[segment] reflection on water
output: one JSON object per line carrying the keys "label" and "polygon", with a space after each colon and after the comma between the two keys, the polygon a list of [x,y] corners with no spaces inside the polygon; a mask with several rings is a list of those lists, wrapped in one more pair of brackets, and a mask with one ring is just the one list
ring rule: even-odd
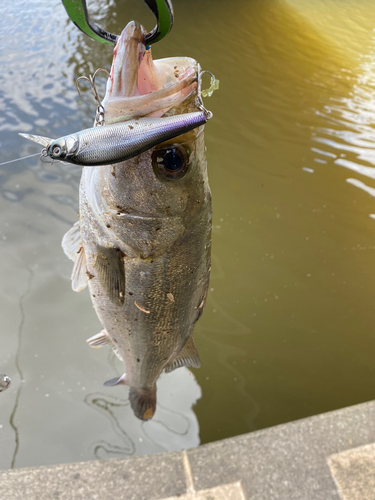
{"label": "reflection on water", "polygon": [[[320,115],[327,124],[326,128],[321,126],[312,136],[313,140],[322,143],[328,150],[324,152],[314,148],[311,149],[324,157],[329,157],[334,164],[344,167],[369,178],[375,179],[375,131],[374,126],[375,118],[375,39],[374,37],[368,54],[360,54],[360,62],[352,88],[347,96],[341,96],[335,95],[324,108]],[[374,197],[374,188],[357,179],[348,178],[347,182],[365,191]],[[316,159],[321,161],[321,157]]]}
{"label": "reflection on water", "polygon": [[[174,374],[162,376],[158,388],[158,401],[157,412],[151,421],[143,422],[133,418],[133,413],[127,398],[128,389],[116,388],[112,394],[101,392],[87,394],[84,400],[91,410],[98,412],[105,417],[107,430],[109,425],[112,431],[106,433],[109,438],[96,440],[89,445],[96,458],[106,458],[144,453],[166,452],[180,450],[199,445],[199,426],[192,407],[201,395],[200,390],[192,373],[185,368],[177,370]],[[114,396],[114,392],[127,394],[122,398]],[[179,391],[183,392],[182,396]]]}
{"label": "reflection on water", "polygon": [[92,444],[93,452],[96,458],[107,458],[110,456],[118,455],[122,456],[127,455],[133,455],[135,450],[134,443],[122,427],[120,423],[123,417],[120,413],[119,417],[119,421],[116,417],[116,411],[130,405],[129,403],[118,398],[112,398],[104,394],[99,393],[95,394],[90,394],[85,397],[85,402],[94,409],[103,413],[107,418],[113,430],[116,437],[116,444],[113,444],[103,441]]}
{"label": "reflection on water", "polygon": [[24,302],[25,299],[31,291],[31,287],[33,276],[33,272],[29,269],[29,274],[27,282],[26,289],[20,297],[19,302],[20,321],[18,326],[17,339],[17,350],[15,354],[15,365],[19,379],[19,382],[15,399],[15,403],[11,414],[9,420],[10,425],[15,433],[15,445],[10,467],[14,467],[19,449],[19,431],[17,423],[15,422],[15,418],[21,395],[23,384],[25,381],[23,371],[20,364],[20,356],[22,345],[24,330],[25,319]]}
{"label": "reflection on water", "polygon": [[[0,368],[13,379],[10,389],[1,393],[0,432],[0,468],[9,468],[16,451],[15,467],[20,467],[180,449],[375,398],[373,353],[375,348],[373,295],[374,289],[375,212],[374,195],[374,112],[375,10],[373,1],[295,0],[235,0],[228,9],[228,2],[174,0],[176,25],[168,37],[153,48],[155,58],[183,55],[194,57],[220,79],[221,88],[210,105],[215,117],[206,128],[207,159],[214,202],[212,274],[206,309],[194,332],[203,367],[192,375],[185,368],[161,377],[158,387],[159,405],[153,421],[143,424],[135,419],[127,402],[127,388],[102,388],[102,381],[116,376],[120,368],[105,349],[91,351],[84,340],[100,330],[87,293],[73,294],[70,287],[71,266],[60,249],[61,238],[77,219],[79,168],[69,165],[44,165],[36,157],[0,166],[0,316]],[[90,40],[69,23],[59,0],[51,6],[40,0],[0,2],[1,51],[0,98],[0,163],[38,152],[40,147],[18,137],[17,131],[57,137],[91,125],[96,108],[89,90],[80,100],[73,84],[77,77],[111,65],[111,49]],[[133,16],[151,29],[155,20],[140,0],[94,1],[89,2],[94,22],[117,34]],[[32,269],[33,277],[28,295],[24,295]],[[99,93],[103,96],[104,80],[98,79]],[[22,321],[22,343],[18,338]]]}

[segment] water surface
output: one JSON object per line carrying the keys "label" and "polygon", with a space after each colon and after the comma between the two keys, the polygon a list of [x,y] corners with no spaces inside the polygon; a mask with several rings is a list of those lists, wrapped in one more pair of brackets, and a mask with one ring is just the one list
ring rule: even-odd
{"label": "water surface", "polygon": [[[18,467],[182,449],[375,398],[374,378],[375,192],[375,8],[372,1],[296,0],[236,0],[229,3],[218,0],[174,0],[176,22],[172,33],[154,48],[154,57],[191,55],[220,79],[220,90],[206,103],[215,115],[206,128],[207,157],[214,203],[213,260],[209,299],[202,318],[195,327],[195,338],[202,362],[201,370],[182,369],[161,377],[158,387],[159,406],[153,421],[143,424],[132,415],[125,387],[103,388],[103,381],[122,373],[120,366],[107,349],[91,350],[84,340],[101,330],[86,290],[77,295],[70,288],[71,263],[60,249],[61,237],[77,219],[80,168],[61,164],[45,165],[36,157],[0,166],[0,370],[12,378],[12,387],[0,395],[0,468]],[[58,137],[92,124],[96,106],[88,90],[80,100],[74,86],[75,79],[100,67],[110,68],[112,48],[89,40],[68,21],[60,1],[18,0],[0,5],[0,105],[0,163],[39,151],[39,147],[18,137],[18,131]],[[95,1],[88,3],[94,20],[116,34],[133,18],[153,28],[153,18],[141,0]]]}

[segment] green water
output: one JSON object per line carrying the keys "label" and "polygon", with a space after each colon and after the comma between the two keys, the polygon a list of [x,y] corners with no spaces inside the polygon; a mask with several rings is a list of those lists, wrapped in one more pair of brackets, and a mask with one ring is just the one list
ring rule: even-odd
{"label": "green water", "polygon": [[[0,468],[17,467],[178,450],[375,398],[375,308],[373,294],[375,283],[375,9],[373,1],[260,0],[174,0],[175,25],[171,33],[153,49],[154,58],[181,55],[192,56],[220,79],[220,91],[204,101],[215,116],[206,126],[207,159],[214,204],[213,257],[210,292],[203,316],[194,329],[202,364],[201,370],[178,370],[160,379],[158,410],[153,421],[144,424],[135,419],[127,401],[127,388],[103,388],[102,382],[123,372],[107,349],[91,350],[84,341],[101,329],[86,291],[76,295],[70,288],[71,263],[59,247],[62,236],[77,219],[80,168],[64,165],[44,165],[37,157],[0,167],[0,371],[12,377],[12,387],[0,396]],[[88,91],[80,101],[74,87],[75,78],[111,64],[111,48],[89,40],[69,23],[60,1],[18,0],[0,5],[1,52],[0,97],[0,162],[38,152],[38,147],[18,137],[20,131],[55,137],[92,125],[95,105]],[[93,20],[116,34],[133,18],[152,28],[154,20],[141,0],[89,2]]]}

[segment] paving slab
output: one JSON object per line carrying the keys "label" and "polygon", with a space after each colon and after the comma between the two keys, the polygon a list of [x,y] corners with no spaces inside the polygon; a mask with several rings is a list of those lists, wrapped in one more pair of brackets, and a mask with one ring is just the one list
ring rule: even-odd
{"label": "paving slab", "polygon": [[245,496],[240,481],[235,483],[227,484],[223,484],[213,488],[205,489],[207,490],[196,491],[194,483],[189,460],[185,450],[182,454],[182,460],[184,468],[186,484],[186,493],[181,496],[175,496],[164,500],[245,500]]}
{"label": "paving slab", "polygon": [[143,456],[130,458],[101,460],[45,467],[18,469],[0,472],[0,500],[113,500],[148,500],[152,498],[158,499],[175,496],[180,496],[186,492],[186,486],[185,475],[180,453],[170,453],[168,454]]}
{"label": "paving slab", "polygon": [[335,481],[342,500],[375,500],[375,444],[371,444],[349,450],[333,455],[328,458],[328,463]]}
{"label": "paving slab", "polygon": [[375,402],[369,402],[282,425],[204,446],[188,451],[195,487],[200,490],[240,481],[246,498],[253,500],[339,500],[340,496],[326,460],[330,455],[359,446],[375,442]]}
{"label": "paving slab", "polygon": [[0,471],[0,500],[48,500],[52,499],[67,500],[115,499],[120,500],[317,500],[375,500],[375,401],[362,404],[209,444],[187,451],[119,459],[100,460],[87,462],[4,471]]}

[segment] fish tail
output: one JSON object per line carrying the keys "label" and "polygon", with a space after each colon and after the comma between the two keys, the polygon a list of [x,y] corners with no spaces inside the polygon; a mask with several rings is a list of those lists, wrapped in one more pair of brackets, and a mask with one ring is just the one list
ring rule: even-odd
{"label": "fish tail", "polygon": [[156,387],[146,391],[144,391],[131,387],[129,393],[129,399],[134,413],[136,417],[142,420],[148,420],[152,418],[155,412],[156,408]]}

